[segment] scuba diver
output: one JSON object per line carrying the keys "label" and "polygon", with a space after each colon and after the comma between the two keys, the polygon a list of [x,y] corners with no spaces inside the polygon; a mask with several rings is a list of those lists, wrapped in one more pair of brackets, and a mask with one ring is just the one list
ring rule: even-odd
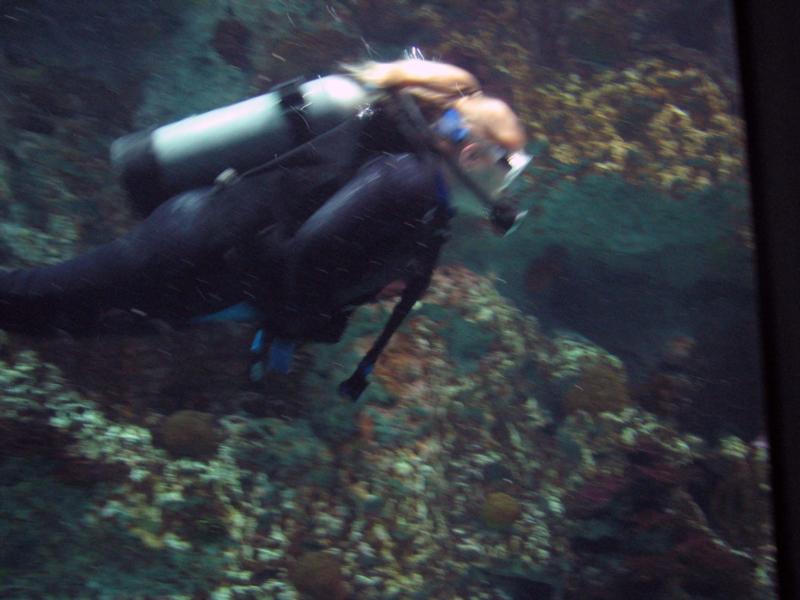
{"label": "scuba diver", "polygon": [[255,380],[267,371],[288,372],[295,343],[339,341],[355,308],[383,297],[386,289],[403,290],[388,323],[339,392],[355,401],[367,385],[367,378],[386,343],[428,286],[455,211],[484,210],[498,234],[512,231],[524,214],[499,196],[528,163],[523,129],[515,113],[501,100],[483,95],[473,74],[453,65],[413,58],[387,63],[370,62],[344,67],[344,74],[282,84],[264,95],[152,130],[124,136],[111,146],[111,159],[136,211],[146,217],[125,235],[77,257],[52,266],[0,272],[0,328],[29,333],[67,332],[73,336],[108,330],[116,315],[144,322],[157,320],[176,327],[216,319],[251,320],[262,324],[251,349],[259,358],[250,373]]}

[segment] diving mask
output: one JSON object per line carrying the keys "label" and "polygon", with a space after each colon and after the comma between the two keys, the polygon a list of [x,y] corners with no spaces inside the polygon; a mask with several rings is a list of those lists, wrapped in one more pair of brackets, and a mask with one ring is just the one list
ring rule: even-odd
{"label": "diving mask", "polygon": [[469,165],[460,165],[452,158],[447,160],[453,171],[481,202],[488,211],[488,218],[495,232],[506,237],[517,229],[527,214],[528,210],[519,210],[517,201],[509,199],[501,199],[501,195],[531,163],[532,156],[521,150],[511,151],[496,143],[474,139],[469,129],[456,109],[450,108],[433,125],[433,129],[436,134],[457,146],[473,144]]}
{"label": "diving mask", "polygon": [[482,187],[493,199],[498,196],[527,168],[533,157],[521,150],[512,152],[496,143],[475,139],[459,113],[456,109],[450,108],[434,123],[433,128],[435,132],[455,145],[459,145],[471,142],[477,145],[477,153],[487,158],[486,164],[473,170]]}
{"label": "diving mask", "polygon": [[488,144],[486,151],[492,159],[495,166],[500,168],[504,173],[501,180],[494,190],[489,190],[492,195],[498,195],[512,184],[515,179],[525,170],[532,160],[532,156],[521,150],[512,152],[496,144]]}

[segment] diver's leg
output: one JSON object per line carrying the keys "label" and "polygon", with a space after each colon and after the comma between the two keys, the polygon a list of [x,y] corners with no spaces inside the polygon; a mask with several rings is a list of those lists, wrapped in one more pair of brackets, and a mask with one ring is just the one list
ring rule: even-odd
{"label": "diver's leg", "polygon": [[255,178],[221,189],[210,188],[188,192],[170,200],[122,237],[60,264],[30,269],[0,272],[0,327],[38,333],[60,328],[73,333],[85,333],[107,310],[118,309],[160,318],[187,318],[196,314],[209,313],[236,302],[235,279],[224,272],[224,252],[254,230],[270,222],[271,214],[267,209],[269,200],[263,186],[266,182]]}

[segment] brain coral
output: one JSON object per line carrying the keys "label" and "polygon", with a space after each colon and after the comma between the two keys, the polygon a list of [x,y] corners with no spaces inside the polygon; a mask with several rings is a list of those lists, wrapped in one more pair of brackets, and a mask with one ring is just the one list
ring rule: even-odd
{"label": "brain coral", "polygon": [[617,411],[629,405],[630,401],[626,375],[623,368],[606,361],[596,361],[584,367],[578,379],[566,393],[563,399],[564,410],[568,413],[583,410],[593,414],[610,411]]}
{"label": "brain coral", "polygon": [[164,419],[159,429],[160,444],[174,457],[184,457],[198,459],[207,459],[215,454],[220,438],[214,427],[212,415],[192,410],[182,410],[174,413]]}
{"label": "brain coral", "polygon": [[501,529],[505,529],[511,526],[521,514],[522,510],[520,503],[514,497],[502,492],[493,492],[486,496],[481,512],[481,518],[486,525],[493,528]]}
{"label": "brain coral", "polygon": [[306,594],[314,599],[335,600],[344,600],[347,596],[347,589],[342,577],[339,561],[333,555],[320,551],[312,551],[302,555],[290,570],[289,575],[291,582],[301,593]]}

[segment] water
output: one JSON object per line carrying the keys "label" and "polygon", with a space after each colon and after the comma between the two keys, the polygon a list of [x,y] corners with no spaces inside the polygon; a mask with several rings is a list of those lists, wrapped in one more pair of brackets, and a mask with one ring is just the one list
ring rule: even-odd
{"label": "water", "polygon": [[107,148],[121,135],[252,97],[289,78],[334,72],[339,62],[398,59],[408,48],[472,71],[488,92],[509,101],[525,122],[534,162],[512,190],[530,216],[511,237],[496,237],[481,217],[458,215],[428,292],[395,334],[357,404],[335,394],[388,320],[396,295],[359,308],[339,344],[306,344],[294,355],[292,372],[251,383],[253,322],[206,322],[184,330],[148,320],[146,331],[85,335],[4,333],[0,342],[0,598],[447,599],[774,598],[774,550],[769,510],[768,449],[762,404],[744,140],[730,10],[723,2],[586,1],[510,3],[360,1],[330,3],[74,2],[0,2],[0,144],[0,260],[8,269],[57,264],[120,236],[139,223],[109,165]]}

